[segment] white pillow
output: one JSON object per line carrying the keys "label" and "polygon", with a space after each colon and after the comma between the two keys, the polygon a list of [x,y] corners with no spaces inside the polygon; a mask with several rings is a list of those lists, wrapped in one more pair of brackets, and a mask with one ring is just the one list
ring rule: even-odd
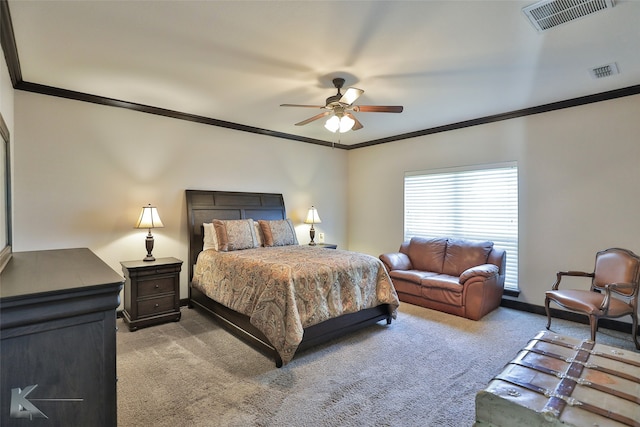
{"label": "white pillow", "polygon": [[218,251],[218,244],[216,232],[213,223],[203,223],[204,233],[203,246],[203,250],[214,249],[212,250]]}

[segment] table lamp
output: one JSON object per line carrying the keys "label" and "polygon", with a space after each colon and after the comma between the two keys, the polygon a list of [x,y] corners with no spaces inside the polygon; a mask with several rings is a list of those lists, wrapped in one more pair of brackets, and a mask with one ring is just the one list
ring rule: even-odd
{"label": "table lamp", "polygon": [[148,234],[145,241],[147,252],[147,254],[143,261],[155,261],[155,257],[153,257],[152,252],[154,245],[154,239],[151,233],[151,228],[160,228],[164,227],[158,214],[157,208],[150,205],[143,207],[139,218],[134,228],[143,229],[148,229]]}
{"label": "table lamp", "polygon": [[309,210],[306,218],[304,222],[304,223],[311,224],[310,232],[310,236],[311,240],[309,244],[310,245],[317,245],[314,241],[315,233],[314,224],[317,223],[321,223],[321,220],[315,207],[313,205]]}

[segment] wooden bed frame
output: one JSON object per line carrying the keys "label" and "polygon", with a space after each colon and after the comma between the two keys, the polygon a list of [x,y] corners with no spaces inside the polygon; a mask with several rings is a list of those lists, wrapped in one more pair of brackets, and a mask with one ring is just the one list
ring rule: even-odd
{"label": "wooden bed frame", "polygon": [[[212,315],[216,319],[230,332],[264,354],[274,359],[277,367],[282,367],[282,361],[278,353],[265,336],[250,323],[249,317],[233,310],[209,298],[199,290],[190,286],[197,257],[203,247],[203,223],[210,222],[214,219],[243,219],[248,218],[269,220],[286,219],[286,212],[282,194],[190,190],[186,190],[187,214],[189,233],[189,262],[188,266],[189,282],[189,308],[197,307]],[[384,320],[390,325],[391,316],[388,304],[382,305],[331,319],[304,329],[303,340],[296,351],[300,351]]]}

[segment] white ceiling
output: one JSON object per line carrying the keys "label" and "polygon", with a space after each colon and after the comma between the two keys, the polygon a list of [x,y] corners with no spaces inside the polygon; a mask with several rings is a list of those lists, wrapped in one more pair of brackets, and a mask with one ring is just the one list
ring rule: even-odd
{"label": "white ceiling", "polygon": [[[23,81],[184,112],[283,133],[349,145],[632,86],[640,84],[640,0],[616,1],[614,8],[538,33],[521,10],[535,1],[135,1],[8,0]],[[324,105],[324,99],[336,93],[331,83],[332,77],[345,77],[346,85],[366,90],[355,104],[405,106],[402,114],[355,113],[365,128],[340,135],[327,132],[321,119],[305,126],[293,125],[322,111],[278,106],[283,103]],[[589,69],[616,61],[621,74],[594,80]]]}

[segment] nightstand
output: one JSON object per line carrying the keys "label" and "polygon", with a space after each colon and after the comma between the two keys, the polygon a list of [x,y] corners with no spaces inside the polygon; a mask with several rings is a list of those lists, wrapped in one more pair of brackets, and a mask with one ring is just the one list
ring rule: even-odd
{"label": "nightstand", "polygon": [[337,249],[337,244],[323,243],[318,243],[317,242],[316,247],[330,249]]}
{"label": "nightstand", "polygon": [[175,258],[159,258],[154,261],[127,261],[121,262],[125,279],[124,290],[124,304],[123,319],[132,332],[139,328],[171,321],[178,321],[181,317],[179,300],[180,290],[180,276],[182,261]]}

